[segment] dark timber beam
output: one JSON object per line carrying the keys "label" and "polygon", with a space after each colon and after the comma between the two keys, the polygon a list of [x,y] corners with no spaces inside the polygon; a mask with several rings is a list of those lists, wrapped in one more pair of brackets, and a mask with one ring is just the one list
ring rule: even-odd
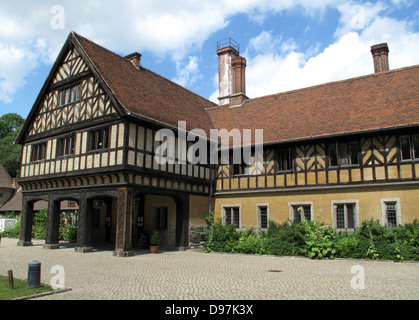
{"label": "dark timber beam", "polygon": [[185,250],[189,245],[189,195],[185,195],[183,196],[175,196],[173,197],[176,204],[176,247],[180,250]]}
{"label": "dark timber beam", "polygon": [[32,234],[33,212],[33,207],[34,203],[29,201],[25,195],[23,195],[22,204],[21,221],[20,228],[20,232],[18,246],[31,246],[32,244]]}
{"label": "dark timber beam", "polygon": [[91,244],[92,230],[93,208],[93,200],[87,199],[86,193],[82,192],[80,196],[79,205],[79,216],[77,236],[77,245],[74,251],[81,253],[90,252],[94,250]]}
{"label": "dark timber beam", "polygon": [[45,249],[59,249],[59,237],[60,215],[60,201],[54,201],[53,197],[54,196],[50,195],[48,201],[48,214],[47,218],[46,237],[45,243],[43,247]]}
{"label": "dark timber beam", "polygon": [[116,237],[115,250],[113,255],[119,257],[127,257],[135,255],[132,249],[132,225],[133,203],[133,190],[129,188],[120,188],[118,191],[117,207],[116,228]]}

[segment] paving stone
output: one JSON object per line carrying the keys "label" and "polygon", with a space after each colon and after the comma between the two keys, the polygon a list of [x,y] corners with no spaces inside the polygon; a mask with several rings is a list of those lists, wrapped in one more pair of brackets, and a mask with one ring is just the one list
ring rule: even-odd
{"label": "paving stone", "polygon": [[[12,270],[16,278],[27,279],[28,262],[41,261],[41,282],[49,284],[53,276],[50,269],[56,265],[64,266],[65,275],[65,287],[73,289],[67,292],[38,298],[42,300],[109,300],[262,300],[291,300],[320,299],[359,300],[368,299],[415,300],[419,299],[419,262],[402,262],[342,259],[330,260],[312,260],[300,257],[287,257],[233,254],[206,253],[196,250],[173,252],[168,251],[155,255],[150,254],[145,250],[135,251],[135,257],[122,258],[112,257],[112,251],[108,250],[82,254],[74,252],[73,248],[64,248],[56,250],[42,250],[43,241],[34,241],[33,247],[17,247],[17,239],[2,239],[0,250],[0,274],[7,275],[7,270]],[[365,289],[353,289],[350,282],[358,273],[351,273],[352,267],[359,265],[365,272]]]}

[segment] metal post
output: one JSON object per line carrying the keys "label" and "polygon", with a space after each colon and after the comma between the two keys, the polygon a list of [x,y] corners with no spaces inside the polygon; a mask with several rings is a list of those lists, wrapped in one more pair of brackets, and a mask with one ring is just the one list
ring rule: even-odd
{"label": "metal post", "polygon": [[28,284],[27,282],[28,288],[38,288],[40,287],[41,269],[41,263],[36,261],[32,261],[34,262],[29,263],[28,268]]}

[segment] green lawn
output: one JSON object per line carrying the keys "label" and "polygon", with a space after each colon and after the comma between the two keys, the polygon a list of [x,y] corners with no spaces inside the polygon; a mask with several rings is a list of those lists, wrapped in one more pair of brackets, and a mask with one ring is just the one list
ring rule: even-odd
{"label": "green lawn", "polygon": [[7,276],[0,275],[0,300],[10,300],[15,298],[27,296],[45,292],[53,290],[50,287],[42,285],[42,283],[40,288],[28,289],[26,279],[25,281],[14,278],[14,289],[9,289],[9,281]]}

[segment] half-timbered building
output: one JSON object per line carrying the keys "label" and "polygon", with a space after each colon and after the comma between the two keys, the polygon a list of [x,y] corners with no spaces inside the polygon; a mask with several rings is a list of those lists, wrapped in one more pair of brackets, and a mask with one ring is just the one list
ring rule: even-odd
{"label": "half-timbered building", "polygon": [[[411,222],[419,215],[419,65],[389,71],[387,44],[372,46],[375,74],[252,99],[246,96],[245,77],[246,59],[240,56],[238,48],[232,40],[218,47],[220,79],[220,104],[215,104],[143,67],[139,52],[122,57],[72,32],[61,51],[35,103],[17,140],[23,147],[20,183],[23,189],[23,205],[19,245],[31,245],[33,205],[38,200],[48,201],[48,224],[45,248],[58,248],[59,204],[62,200],[76,201],[79,207],[78,233],[76,252],[90,251],[100,241],[115,243],[115,256],[129,256],[142,235],[155,229],[160,231],[163,246],[182,249],[189,246],[193,233],[205,224],[205,216],[211,210],[226,223],[234,223],[239,228],[267,229],[268,219],[281,223],[286,221],[318,218],[337,229],[354,230],[366,219],[380,219],[383,224],[394,225]],[[208,161],[190,163],[181,161],[195,140],[184,142],[179,135],[178,121],[186,122],[185,133],[197,128],[209,142],[211,128],[228,132],[263,129],[263,160],[253,164],[222,162],[212,166]],[[156,151],[161,144],[157,132],[162,128],[176,131],[171,162],[163,164],[156,160]],[[235,140],[227,146],[230,151],[243,148],[243,139]]]}

